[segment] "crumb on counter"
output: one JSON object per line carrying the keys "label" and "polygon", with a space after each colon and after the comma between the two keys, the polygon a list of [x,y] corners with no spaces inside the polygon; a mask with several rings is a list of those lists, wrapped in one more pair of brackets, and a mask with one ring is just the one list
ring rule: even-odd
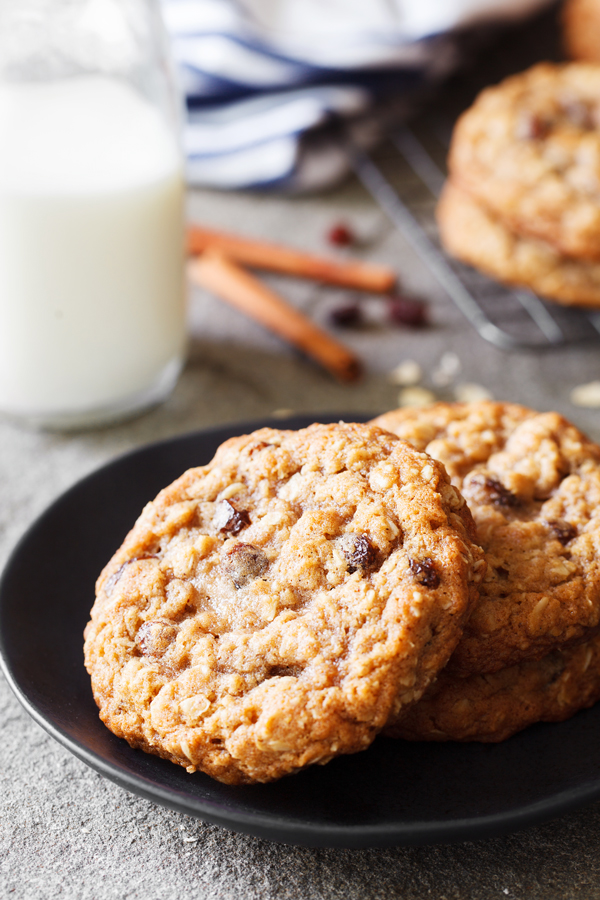
{"label": "crumb on counter", "polygon": [[433,392],[426,388],[419,386],[409,386],[400,391],[398,398],[398,402],[400,407],[421,406],[427,406],[435,403],[437,398]]}
{"label": "crumb on counter", "polygon": [[388,380],[391,384],[401,386],[410,386],[418,384],[422,380],[423,374],[421,366],[414,360],[410,359],[405,359],[388,373]]}
{"label": "crumb on counter", "polygon": [[596,380],[588,383],[579,385],[572,389],[570,396],[570,400],[573,405],[581,407],[596,408],[600,407],[600,380]]}
{"label": "crumb on counter", "polygon": [[493,399],[492,393],[482,385],[476,383],[466,382],[456,385],[454,391],[454,395],[457,402],[468,403],[480,402]]}

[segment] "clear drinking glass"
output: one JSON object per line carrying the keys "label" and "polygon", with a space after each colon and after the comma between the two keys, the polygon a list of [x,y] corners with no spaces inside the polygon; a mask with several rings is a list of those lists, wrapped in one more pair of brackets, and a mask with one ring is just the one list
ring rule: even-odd
{"label": "clear drinking glass", "polygon": [[183,363],[185,340],[183,190],[179,102],[157,3],[152,0],[0,0],[0,411],[24,419],[37,426],[60,429],[90,426],[125,417],[165,398],[173,388]]}

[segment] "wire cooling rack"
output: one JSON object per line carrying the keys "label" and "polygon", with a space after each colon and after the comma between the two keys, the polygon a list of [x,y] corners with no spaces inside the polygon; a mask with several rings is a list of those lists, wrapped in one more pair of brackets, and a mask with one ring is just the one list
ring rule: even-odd
{"label": "wire cooling rack", "polygon": [[[386,146],[371,156],[352,144],[346,146],[355,173],[372,197],[431,271],[458,308],[483,339],[505,350],[542,350],[600,338],[600,312],[594,312],[547,303],[530,291],[507,288],[478,272],[448,257],[441,248],[435,223],[434,209],[445,179],[444,171],[414,129],[404,126],[392,132]],[[439,146],[444,158],[448,148]]]}

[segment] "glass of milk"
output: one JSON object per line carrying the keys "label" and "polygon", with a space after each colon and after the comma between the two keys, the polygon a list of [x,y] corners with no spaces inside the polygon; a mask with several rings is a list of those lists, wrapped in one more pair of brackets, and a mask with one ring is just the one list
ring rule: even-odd
{"label": "glass of milk", "polygon": [[183,202],[183,171],[179,140],[179,105],[160,17],[155,0],[0,0],[0,411],[44,428],[65,429],[93,426],[128,416],[165,398],[174,386],[184,360],[185,338]]}

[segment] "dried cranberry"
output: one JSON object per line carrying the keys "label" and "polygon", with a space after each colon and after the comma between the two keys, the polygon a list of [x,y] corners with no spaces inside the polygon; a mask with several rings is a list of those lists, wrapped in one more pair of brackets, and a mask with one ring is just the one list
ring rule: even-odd
{"label": "dried cranberry", "polygon": [[348,246],[354,244],[356,239],[351,228],[346,223],[338,222],[330,228],[327,234],[327,238],[330,243],[337,246]]}
{"label": "dried cranberry", "polygon": [[357,303],[348,303],[333,308],[329,313],[329,323],[335,327],[346,328],[356,327],[362,323],[362,315],[360,307]]}
{"label": "dried cranberry", "polygon": [[222,500],[217,503],[214,521],[214,525],[217,531],[229,533],[235,536],[245,527],[250,524],[250,518],[248,514],[245,510],[239,510],[231,503],[227,500]]}
{"label": "dried cranberry", "polygon": [[427,306],[423,301],[401,295],[394,295],[387,298],[389,319],[395,323],[412,327],[421,327],[428,324],[428,311]]}
{"label": "dried cranberry", "polygon": [[555,521],[554,520],[545,522],[554,533],[559,542],[564,546],[567,544],[577,536],[577,531],[575,527],[569,523],[564,521]]}
{"label": "dried cranberry", "polygon": [[268,566],[268,559],[263,551],[253,545],[244,543],[237,543],[227,553],[223,564],[226,572],[230,575],[237,589],[245,586],[265,572]]}
{"label": "dried cranberry", "polygon": [[411,572],[415,577],[418,583],[427,587],[435,589],[440,585],[440,577],[435,569],[435,565],[432,559],[426,557],[421,560],[409,559],[409,565]]}
{"label": "dried cranberry", "polygon": [[348,572],[351,574],[358,569],[366,570],[371,567],[375,560],[376,555],[376,551],[366,535],[362,534],[349,532],[342,535],[338,540],[338,545],[348,564]]}

